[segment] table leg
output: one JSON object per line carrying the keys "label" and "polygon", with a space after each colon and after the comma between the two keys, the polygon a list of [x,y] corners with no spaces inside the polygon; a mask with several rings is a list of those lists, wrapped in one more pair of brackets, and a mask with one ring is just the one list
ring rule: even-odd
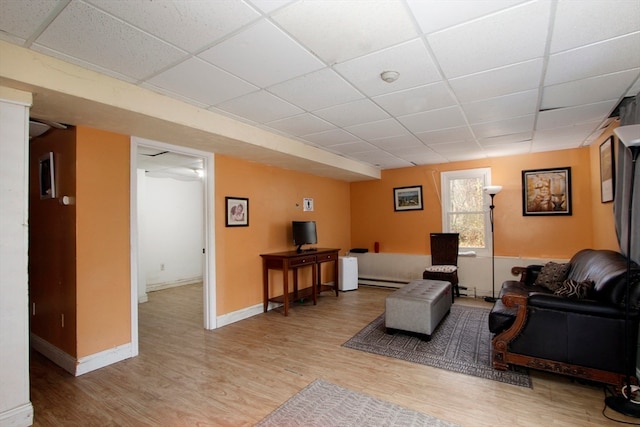
{"label": "table leg", "polygon": [[267,313],[268,309],[269,292],[268,273],[268,269],[266,264],[266,260],[263,259],[263,312]]}
{"label": "table leg", "polygon": [[283,288],[284,310],[284,316],[288,316],[289,301],[288,284],[288,264],[285,260],[283,267]]}
{"label": "table leg", "polygon": [[317,269],[321,268],[319,264],[314,263],[312,266],[312,286],[313,304],[316,305],[317,303],[318,288],[319,284],[316,280],[316,269]]}

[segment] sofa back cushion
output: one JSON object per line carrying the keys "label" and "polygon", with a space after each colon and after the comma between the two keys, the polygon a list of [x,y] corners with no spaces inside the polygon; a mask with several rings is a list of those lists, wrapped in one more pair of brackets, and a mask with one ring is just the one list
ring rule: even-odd
{"label": "sofa back cushion", "polygon": [[[592,281],[594,284],[592,294],[593,298],[599,301],[616,304],[622,304],[625,298],[626,274],[626,258],[621,254],[617,252],[609,250],[603,250],[583,249],[575,254],[572,258],[570,262],[571,267],[567,279],[571,279],[577,282],[581,282]],[[631,301],[633,305],[638,305],[638,279],[640,273],[637,266],[633,263],[633,275],[632,284],[633,288]]]}

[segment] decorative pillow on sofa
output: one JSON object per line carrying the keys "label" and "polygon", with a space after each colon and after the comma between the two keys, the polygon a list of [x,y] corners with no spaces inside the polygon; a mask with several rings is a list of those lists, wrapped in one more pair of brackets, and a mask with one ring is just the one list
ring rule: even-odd
{"label": "decorative pillow on sofa", "polygon": [[565,280],[570,268],[570,264],[566,263],[561,264],[553,262],[549,262],[542,267],[542,268],[536,279],[534,284],[540,286],[544,287],[552,291],[556,291],[562,285]]}
{"label": "decorative pillow on sofa", "polygon": [[579,282],[572,279],[566,279],[562,284],[553,294],[557,295],[572,299],[584,299],[588,297],[590,293],[594,286],[594,281],[589,281]]}

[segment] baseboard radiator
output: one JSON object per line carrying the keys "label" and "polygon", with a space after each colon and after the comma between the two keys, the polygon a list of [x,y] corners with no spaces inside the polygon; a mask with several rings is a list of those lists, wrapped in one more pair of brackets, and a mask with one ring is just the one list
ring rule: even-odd
{"label": "baseboard radiator", "polygon": [[430,256],[426,255],[405,254],[391,253],[370,253],[350,253],[349,256],[354,256],[358,258],[358,281],[359,285],[399,288],[413,280],[420,279],[426,266],[430,265]]}

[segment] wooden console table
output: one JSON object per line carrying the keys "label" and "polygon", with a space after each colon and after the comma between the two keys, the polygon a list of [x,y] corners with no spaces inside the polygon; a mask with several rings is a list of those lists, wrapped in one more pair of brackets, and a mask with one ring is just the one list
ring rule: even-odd
{"label": "wooden console table", "polygon": [[[288,316],[289,302],[312,296],[314,306],[317,302],[317,294],[323,291],[334,290],[337,297],[339,288],[338,259],[339,249],[320,248],[301,252],[291,251],[265,254],[261,254],[263,261],[263,293],[264,312],[267,312],[269,301],[284,304],[284,315]],[[283,296],[269,298],[269,269],[283,271]],[[297,268],[312,266],[312,284],[310,288],[298,290]],[[320,263],[334,261],[334,285],[322,284]],[[288,279],[288,273],[289,269],[293,270],[293,292],[289,292]]]}

